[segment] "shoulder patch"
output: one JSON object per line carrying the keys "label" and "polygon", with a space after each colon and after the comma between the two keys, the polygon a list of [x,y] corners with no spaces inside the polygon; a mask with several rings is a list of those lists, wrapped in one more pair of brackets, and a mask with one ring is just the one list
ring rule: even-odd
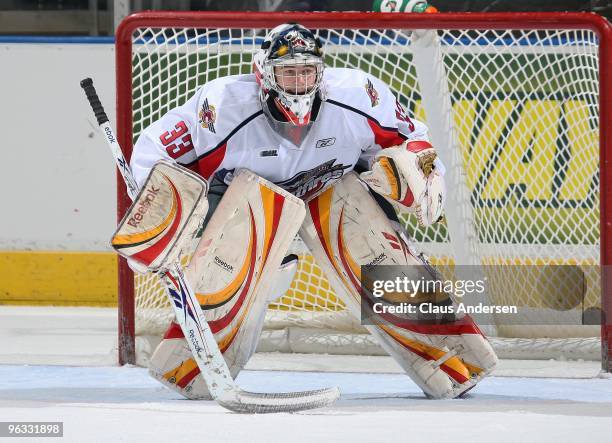
{"label": "shoulder patch", "polygon": [[216,120],[216,114],[215,107],[209,104],[207,99],[205,99],[199,112],[199,123],[203,129],[208,129],[211,133],[216,133],[215,129],[214,124]]}
{"label": "shoulder patch", "polygon": [[379,95],[378,91],[374,88],[374,86],[370,79],[368,78],[366,83],[365,86],[366,91],[371,102],[371,106],[374,107],[378,105],[379,103]]}

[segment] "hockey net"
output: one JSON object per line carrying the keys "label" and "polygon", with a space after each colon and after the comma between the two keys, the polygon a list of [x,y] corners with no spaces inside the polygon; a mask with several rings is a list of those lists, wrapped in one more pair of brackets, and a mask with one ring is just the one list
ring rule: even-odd
{"label": "hockey net", "polygon": [[[399,214],[416,245],[437,264],[502,265],[570,265],[581,275],[584,290],[558,290],[558,281],[543,289],[500,272],[487,297],[492,304],[520,306],[529,319],[519,325],[494,324],[488,330],[501,357],[599,359],[602,349],[599,317],[607,302],[602,297],[600,243],[600,144],[604,97],[600,80],[602,44],[607,48],[610,30],[597,17],[584,15],[441,15],[425,18],[416,14],[388,16],[385,20],[373,19],[373,14],[268,14],[154,13],[134,15],[122,24],[117,36],[119,133],[122,144],[127,152],[143,129],[173,107],[183,104],[201,85],[220,76],[252,73],[252,57],[268,29],[281,22],[298,22],[315,29],[324,44],[326,66],[359,68],[387,83],[410,114],[425,122],[448,171],[449,198],[445,222],[422,230],[410,214]],[[296,238],[294,252],[300,256],[300,267],[290,290],[269,307],[260,350],[357,354],[384,354],[358,322],[349,316],[304,245]],[[135,276],[124,267],[121,271],[120,308],[127,341],[139,336],[161,336],[172,314],[155,275]],[[131,345],[124,345],[124,361],[133,361]],[[120,213],[125,209],[125,196],[119,196]]]}

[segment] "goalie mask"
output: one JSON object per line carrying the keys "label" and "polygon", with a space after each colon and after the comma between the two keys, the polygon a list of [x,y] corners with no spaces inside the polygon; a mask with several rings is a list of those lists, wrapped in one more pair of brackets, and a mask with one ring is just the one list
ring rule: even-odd
{"label": "goalie mask", "polygon": [[322,56],[321,41],[310,31],[299,24],[283,24],[272,29],[265,38],[260,50],[254,55],[254,67],[257,80],[261,88],[261,97],[265,109],[271,98],[287,122],[294,126],[306,126],[310,121],[313,104],[320,87],[324,65]]}

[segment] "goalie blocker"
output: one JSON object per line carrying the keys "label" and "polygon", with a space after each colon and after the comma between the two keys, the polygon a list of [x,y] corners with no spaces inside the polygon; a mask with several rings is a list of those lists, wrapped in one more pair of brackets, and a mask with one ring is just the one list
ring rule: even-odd
{"label": "goalie blocker", "polygon": [[[346,305],[350,313],[360,320],[362,303],[361,278],[361,266],[382,265],[420,265],[437,278],[433,269],[421,255],[416,255],[408,245],[405,236],[385,214],[355,173],[349,173],[336,184],[307,202],[308,212],[300,233],[337,295]],[[388,315],[373,324],[365,326],[381,345],[430,398],[450,398],[457,397],[471,388],[495,367],[497,358],[490,344],[470,317],[454,318],[439,323],[424,323]],[[420,303],[455,303],[451,294],[437,294],[437,299],[420,299]]]}
{"label": "goalie blocker", "polygon": [[197,244],[195,238],[208,211],[208,202],[206,197],[208,188],[207,182],[197,175],[187,169],[169,161],[161,160],[155,164],[132,205],[120,223],[110,243],[117,253],[127,258],[134,269],[142,273],[149,271],[153,272],[168,269],[173,263],[177,263],[182,255],[190,255]]}

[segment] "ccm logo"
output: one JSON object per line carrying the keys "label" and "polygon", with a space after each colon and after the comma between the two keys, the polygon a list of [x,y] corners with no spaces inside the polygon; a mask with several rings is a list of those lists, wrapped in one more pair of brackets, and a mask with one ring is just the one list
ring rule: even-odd
{"label": "ccm logo", "polygon": [[336,140],[335,137],[331,137],[331,138],[322,139],[317,141],[316,144],[316,148],[321,148],[328,147],[334,145]]}
{"label": "ccm logo", "polygon": [[157,196],[161,188],[154,188],[152,185],[146,192],[145,196],[139,200],[138,206],[133,216],[129,218],[127,224],[131,226],[136,228],[142,220],[144,216],[153,202]]}
{"label": "ccm logo", "polygon": [[116,141],[112,133],[112,132],[111,128],[107,127],[105,127],[104,130],[107,137],[108,141],[112,143],[116,143]]}

